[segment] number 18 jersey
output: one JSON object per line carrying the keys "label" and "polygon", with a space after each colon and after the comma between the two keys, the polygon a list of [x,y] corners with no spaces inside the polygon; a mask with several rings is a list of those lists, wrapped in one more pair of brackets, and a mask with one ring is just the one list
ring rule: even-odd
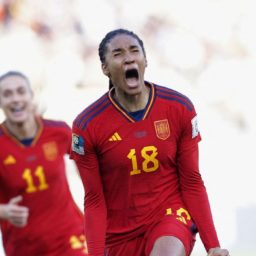
{"label": "number 18 jersey", "polygon": [[[87,195],[85,199],[85,215],[89,217],[102,213],[96,210],[100,201],[91,195],[103,185],[102,197],[105,202],[107,211],[106,236],[106,246],[120,242],[121,240],[130,239],[145,232],[146,227],[177,207],[189,210],[179,214],[188,218],[192,217],[201,233],[206,247],[218,245],[218,241],[212,221],[206,191],[199,172],[198,163],[198,143],[201,139],[197,124],[197,116],[193,105],[187,97],[171,89],[146,82],[146,86],[150,87],[150,97],[141,119],[137,120],[129,113],[124,110],[115,100],[110,91],[78,115],[73,124],[73,139],[71,157],[75,159],[80,167],[80,171]],[[94,231],[88,230],[90,234]]]}

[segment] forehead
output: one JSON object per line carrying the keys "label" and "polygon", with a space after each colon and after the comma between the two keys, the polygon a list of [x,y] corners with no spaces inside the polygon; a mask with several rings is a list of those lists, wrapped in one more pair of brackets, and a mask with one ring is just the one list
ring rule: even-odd
{"label": "forehead", "polygon": [[12,75],[7,77],[0,81],[0,90],[13,90],[19,87],[29,87],[28,81],[24,78],[20,76],[16,75]]}
{"label": "forehead", "polygon": [[119,48],[128,48],[133,47],[135,46],[140,47],[140,45],[137,39],[130,35],[122,34],[118,34],[109,41],[108,45],[108,49],[111,50]]}

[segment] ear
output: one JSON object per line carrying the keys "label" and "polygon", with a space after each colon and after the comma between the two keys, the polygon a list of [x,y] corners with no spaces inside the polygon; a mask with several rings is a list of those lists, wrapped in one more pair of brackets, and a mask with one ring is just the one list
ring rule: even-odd
{"label": "ear", "polygon": [[145,67],[149,66],[148,65],[147,58],[145,58]]}
{"label": "ear", "polygon": [[110,77],[110,73],[108,69],[106,64],[103,63],[101,66],[103,73],[108,77]]}

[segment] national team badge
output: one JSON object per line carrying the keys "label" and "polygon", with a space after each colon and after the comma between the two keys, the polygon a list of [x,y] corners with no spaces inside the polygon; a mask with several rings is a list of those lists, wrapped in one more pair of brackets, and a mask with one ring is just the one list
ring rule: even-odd
{"label": "national team badge", "polygon": [[72,134],[72,151],[73,151],[80,155],[84,155],[84,139],[82,137],[75,134]]}
{"label": "national team badge", "polygon": [[170,131],[169,124],[167,119],[162,120],[156,121],[154,123],[156,134],[159,139],[166,140],[170,135]]}
{"label": "national team badge", "polygon": [[52,142],[45,143],[43,146],[43,148],[44,154],[46,159],[50,161],[54,161],[57,157],[58,153],[58,150],[56,142],[52,141]]}

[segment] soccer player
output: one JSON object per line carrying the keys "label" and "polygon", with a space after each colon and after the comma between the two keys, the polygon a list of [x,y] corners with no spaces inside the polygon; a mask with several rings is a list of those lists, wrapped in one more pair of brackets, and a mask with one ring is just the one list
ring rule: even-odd
{"label": "soccer player", "polygon": [[146,54],[142,40],[130,30],[119,29],[108,32],[99,45],[99,54],[103,72],[109,79],[110,90],[100,98],[80,113],[74,120],[72,130],[72,149],[71,156],[76,162],[85,188],[85,234],[87,238],[88,250],[89,255],[96,256],[111,256],[187,256],[191,254],[198,231],[209,256],[226,256],[230,253],[225,249],[221,249],[212,217],[206,189],[200,174],[198,164],[198,143],[201,139],[197,123],[197,114],[191,101],[185,96],[178,92],[144,80],[144,74],[147,63]]}
{"label": "soccer player", "polygon": [[33,92],[28,78],[21,72],[11,71],[0,76],[0,105],[5,115],[6,119],[0,126],[0,220],[4,250],[7,256],[87,256],[87,250],[84,232],[83,215],[74,201],[70,192],[66,175],[64,155],[70,152],[71,138],[71,130],[65,122],[59,121],[47,120],[36,114],[33,102]]}

